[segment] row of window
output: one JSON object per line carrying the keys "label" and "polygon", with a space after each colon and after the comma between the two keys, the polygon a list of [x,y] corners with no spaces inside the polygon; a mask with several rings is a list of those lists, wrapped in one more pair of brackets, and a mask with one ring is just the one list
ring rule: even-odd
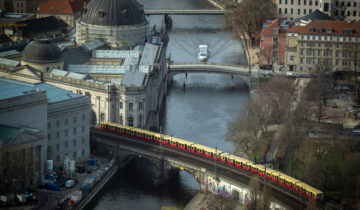
{"label": "row of window", "polygon": [[[58,139],[60,138],[60,131],[56,131],[56,132],[55,136],[57,140]],[[64,137],[68,137],[69,131],[68,133],[68,129],[65,129],[64,132]],[[85,126],[83,126],[81,127],[81,131],[84,135],[86,128],[85,130]],[[77,133],[77,128],[75,128],[77,127],[73,128],[73,135],[76,135]],[[51,133],[48,133],[48,141],[51,141],[52,137]]]}
{"label": "row of window", "polygon": [[[328,65],[332,65],[332,59],[328,59],[314,58],[300,58],[300,64],[304,64],[306,61],[306,64],[311,64]],[[352,61],[351,59],[345,60],[347,59],[339,60],[341,59],[336,59],[335,61],[335,65],[337,65],[337,66],[341,64],[343,66],[351,66]]]}
{"label": "row of window", "polygon": [[[306,55],[309,56],[328,56],[332,56],[332,50],[326,49],[325,50],[319,49],[306,49]],[[354,52],[350,51],[342,50],[344,51],[336,50],[335,53],[335,57],[340,57],[341,54],[342,56],[342,58],[355,58],[359,57],[359,53],[355,51]],[[303,49],[300,49],[300,55],[304,55],[305,49],[301,48]]]}
{"label": "row of window", "polygon": [[[77,151],[75,151],[74,150],[72,159],[77,159],[78,157]],[[85,157],[86,156],[85,151],[85,150],[84,148],[81,152],[81,156],[79,157]],[[60,157],[58,154],[56,157],[56,162],[59,163],[60,163]],[[69,156],[67,152],[65,155],[65,156]]]}
{"label": "row of window", "polygon": [[[72,123],[77,123],[77,119],[78,119],[77,117],[73,117],[72,121],[74,122]],[[68,125],[69,120],[66,118],[64,121],[64,125]],[[60,127],[60,120],[57,120],[56,123],[56,127]],[[51,122],[48,122],[48,129],[51,129],[52,125],[51,126]],[[84,121],[86,118],[85,114],[82,115],[82,120]]]}
{"label": "row of window", "polygon": [[[133,111],[134,110],[134,106],[133,102],[129,102],[128,105],[128,109],[129,111]],[[139,102],[138,105],[138,109],[141,110],[143,109],[143,102]],[[120,109],[123,109],[123,102],[120,102]]]}
{"label": "row of window", "polygon": [[[322,36],[306,35],[302,35],[299,37],[303,40],[311,40],[332,41],[337,41],[341,42],[345,41],[352,42],[356,42],[360,40],[359,38],[355,37],[342,37],[336,36],[338,37],[332,36]],[[329,28],[328,28],[327,31],[333,30]],[[329,33],[333,33],[331,32],[326,32]],[[336,45],[339,46],[339,44]]]}
{"label": "row of window", "polygon": [[[288,8],[285,8],[284,10],[284,14],[288,14]],[[294,12],[293,8],[290,8],[290,14],[294,14]],[[297,11],[298,16],[299,15],[301,15],[301,11],[299,8]],[[282,14],[282,8],[277,9],[279,10],[279,14]],[[306,11],[308,10],[304,9],[303,11],[303,15],[306,15]],[[313,12],[312,11],[312,9],[309,9],[309,13]]]}
{"label": "row of window", "polygon": [[[289,2],[292,6],[294,4],[294,0],[284,0],[284,4],[287,5]],[[317,0],[314,2],[315,6],[318,6],[319,4],[319,3]],[[313,1],[311,0],[309,2],[309,6],[312,6],[313,5]],[[297,5],[301,5],[301,0],[297,0]],[[303,5],[307,5],[307,0],[303,0]],[[283,1],[282,0],[278,0],[278,4],[281,5]]]}

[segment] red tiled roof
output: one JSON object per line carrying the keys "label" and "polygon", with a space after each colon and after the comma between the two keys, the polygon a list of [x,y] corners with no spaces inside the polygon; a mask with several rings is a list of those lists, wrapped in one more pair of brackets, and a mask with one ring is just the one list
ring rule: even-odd
{"label": "red tiled roof", "polygon": [[38,13],[42,13],[59,14],[74,14],[81,10],[84,6],[85,0],[48,0],[48,1],[40,3],[39,7],[38,8]]}
{"label": "red tiled roof", "polygon": [[[272,24],[263,24],[265,25],[269,25],[268,27],[264,28],[261,32],[262,35],[273,35],[277,36],[282,35],[286,35],[286,31],[280,26],[280,23],[284,20],[286,19],[284,18],[279,18],[281,17],[277,18],[272,22],[270,23]],[[275,28],[277,28],[279,29],[279,33],[275,34],[273,29]]]}
{"label": "red tiled roof", "polygon": [[[294,26],[289,29],[288,32],[293,32],[301,34],[327,35],[340,36],[359,36],[360,34],[360,21],[354,21],[350,22],[344,21],[338,21],[320,20],[316,20],[311,22],[304,26]],[[353,29],[353,33],[351,34],[346,34],[344,33],[344,29]],[[331,27],[332,31],[333,32],[329,33],[328,34],[327,29]],[[319,32],[318,28],[321,28],[323,32]],[[312,28],[314,29],[311,33],[310,29]]]}

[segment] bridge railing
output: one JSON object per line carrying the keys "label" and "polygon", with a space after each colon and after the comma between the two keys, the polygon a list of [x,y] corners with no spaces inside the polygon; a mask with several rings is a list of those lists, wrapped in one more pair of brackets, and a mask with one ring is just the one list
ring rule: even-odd
{"label": "bridge railing", "polygon": [[176,62],[169,65],[172,66],[177,66],[175,65],[184,66],[188,65],[197,66],[219,66],[226,67],[243,68],[248,68],[250,67],[246,65],[242,65],[226,64],[222,64],[211,62],[204,63],[190,62]]}

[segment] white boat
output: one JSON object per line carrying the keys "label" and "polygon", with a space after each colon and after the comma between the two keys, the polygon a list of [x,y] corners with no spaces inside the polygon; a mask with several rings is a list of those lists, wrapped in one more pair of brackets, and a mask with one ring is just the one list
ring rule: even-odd
{"label": "white boat", "polygon": [[206,45],[199,45],[199,48],[198,59],[202,61],[206,61],[208,58],[208,46]]}

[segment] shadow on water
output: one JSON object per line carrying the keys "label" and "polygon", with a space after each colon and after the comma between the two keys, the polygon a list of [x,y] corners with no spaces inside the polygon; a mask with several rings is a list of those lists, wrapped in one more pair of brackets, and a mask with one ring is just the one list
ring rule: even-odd
{"label": "shadow on water", "polygon": [[[152,180],[154,167],[147,159],[137,158],[128,164],[125,168],[121,169],[106,187],[106,193],[101,196],[100,200],[95,203],[93,209],[125,209],[129,210],[134,209],[152,209],[157,210],[165,206],[171,206],[179,208],[184,208],[188,202],[189,202],[199,189],[199,187],[195,179],[188,173],[181,171],[182,175],[177,174],[172,177],[168,182],[161,186],[157,187],[154,185]],[[185,175],[187,180],[192,179],[189,183],[184,184],[183,180]]]}

